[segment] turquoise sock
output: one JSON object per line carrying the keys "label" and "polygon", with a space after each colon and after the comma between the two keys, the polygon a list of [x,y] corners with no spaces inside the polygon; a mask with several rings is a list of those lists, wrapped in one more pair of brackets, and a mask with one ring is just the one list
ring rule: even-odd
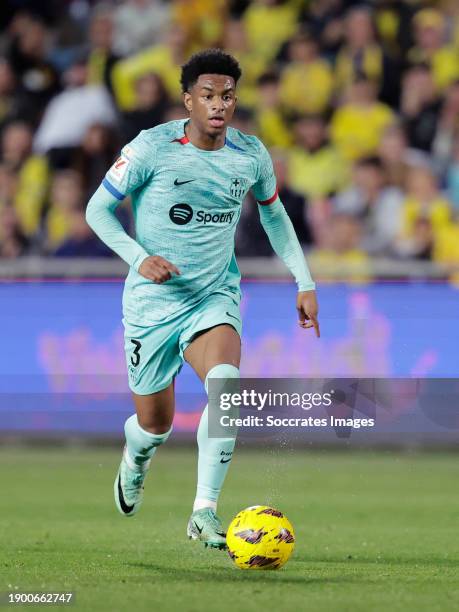
{"label": "turquoise sock", "polygon": [[156,434],[150,433],[140,427],[136,413],[126,420],[124,429],[125,429],[126,442],[129,458],[137,465],[142,466],[149,461],[156,451],[157,447],[166,442],[173,428],[162,434]]}
{"label": "turquoise sock", "polygon": [[[194,511],[204,507],[211,507],[216,508],[216,504],[231,461],[235,444],[235,438],[210,438],[208,434],[208,407],[207,405],[202,414],[197,434],[197,439],[199,452],[198,467],[198,481]],[[234,378],[239,378],[239,369],[229,364],[220,364],[211,369],[206,378],[205,384],[207,392],[209,378],[219,378],[223,379]]]}

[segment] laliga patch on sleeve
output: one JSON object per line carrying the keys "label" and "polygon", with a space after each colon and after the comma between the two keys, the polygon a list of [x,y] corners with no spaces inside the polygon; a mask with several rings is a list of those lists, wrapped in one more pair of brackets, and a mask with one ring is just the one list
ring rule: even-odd
{"label": "laliga patch on sleeve", "polygon": [[123,151],[121,154],[111,167],[109,171],[109,176],[114,179],[118,181],[122,180],[125,174],[130,163],[130,161]]}
{"label": "laliga patch on sleeve", "polygon": [[131,158],[133,154],[133,150],[127,145],[122,149],[121,154],[121,155],[127,158],[127,159],[131,159]]}

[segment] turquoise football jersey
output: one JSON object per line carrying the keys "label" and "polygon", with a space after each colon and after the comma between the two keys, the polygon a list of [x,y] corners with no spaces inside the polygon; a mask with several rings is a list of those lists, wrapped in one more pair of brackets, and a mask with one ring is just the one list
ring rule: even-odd
{"label": "turquoise football jersey", "polygon": [[191,307],[212,293],[222,293],[240,299],[240,275],[234,255],[234,237],[244,198],[251,188],[258,202],[269,203],[277,198],[276,182],[269,154],[259,139],[228,127],[224,148],[214,151],[203,150],[194,146],[184,135],[185,120],[170,122],[142,132],[130,143],[122,149],[120,156],[109,170],[103,182],[104,187],[121,202],[127,194],[131,196],[135,222],[136,240],[148,254],[162,256],[178,267],[181,273],[162,284],[156,284],[145,278],[131,266],[125,285],[123,300],[124,315],[128,321],[140,325],[151,324],[170,319],[178,312]]}

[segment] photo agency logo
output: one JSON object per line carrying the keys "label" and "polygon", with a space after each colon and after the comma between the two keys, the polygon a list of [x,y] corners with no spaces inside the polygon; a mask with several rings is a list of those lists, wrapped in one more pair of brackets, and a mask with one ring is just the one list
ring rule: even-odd
{"label": "photo agency logo", "polygon": [[246,379],[236,380],[212,379],[209,384],[209,433],[211,437],[243,436],[267,438],[281,434],[295,438],[326,434],[339,438],[347,438],[375,433],[399,433],[403,434],[436,433],[446,429],[459,435],[459,380],[455,379]]}

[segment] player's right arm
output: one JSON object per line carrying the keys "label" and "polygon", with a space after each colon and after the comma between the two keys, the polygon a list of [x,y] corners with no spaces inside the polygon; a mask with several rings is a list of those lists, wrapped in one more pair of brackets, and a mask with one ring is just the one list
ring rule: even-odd
{"label": "player's right arm", "polygon": [[178,269],[170,262],[159,256],[151,255],[137,242],[126,233],[115,214],[116,209],[126,196],[146,183],[153,174],[155,165],[154,150],[150,146],[147,151],[141,134],[129,145],[123,148],[121,154],[107,173],[102,183],[89,201],[86,212],[86,220],[90,226],[100,239],[122,258],[127,264],[135,269],[145,277],[157,283],[161,283],[171,278],[172,273],[179,274]]}

